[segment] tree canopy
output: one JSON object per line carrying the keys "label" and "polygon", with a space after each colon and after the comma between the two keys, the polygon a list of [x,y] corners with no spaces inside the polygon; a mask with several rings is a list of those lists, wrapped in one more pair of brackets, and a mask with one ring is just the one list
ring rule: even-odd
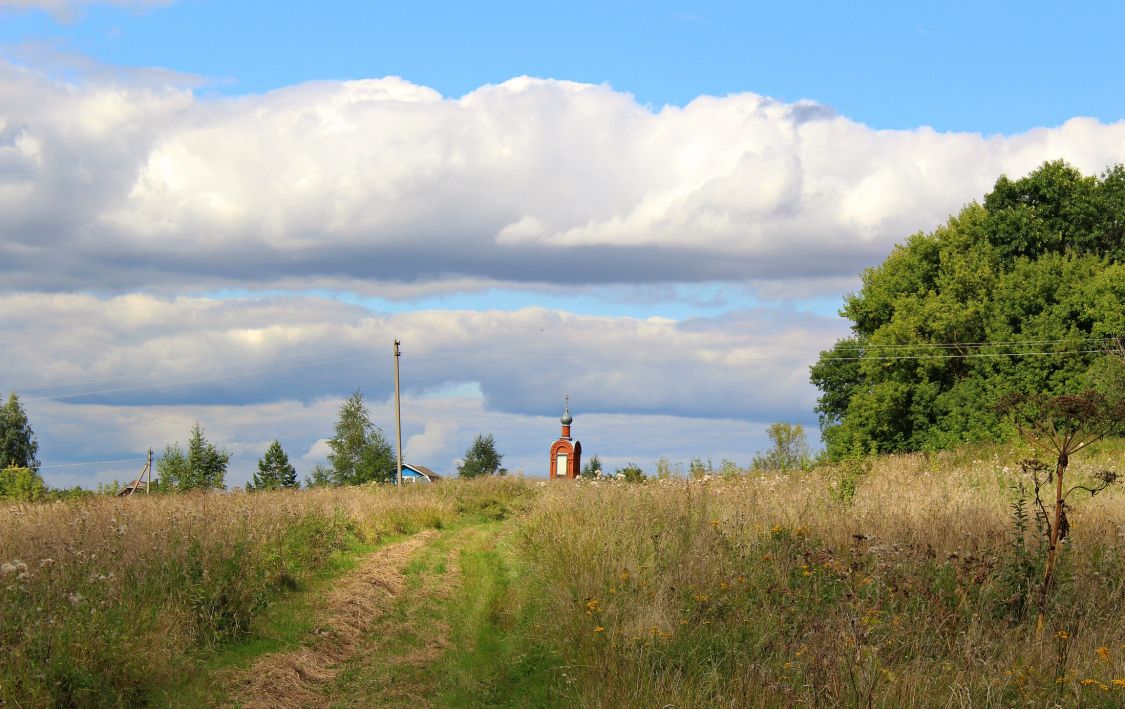
{"label": "tree canopy", "polygon": [[331,480],[335,485],[352,485],[370,482],[390,482],[394,480],[397,466],[394,451],[380,429],[373,424],[361,393],[357,390],[340,407],[334,436],[327,442],[332,452],[328,455],[328,461],[332,469]]}
{"label": "tree canopy", "polygon": [[508,471],[501,466],[503,455],[498,452],[494,438],[492,434],[486,435],[477,435],[473,442],[466,451],[462,464],[458,466],[458,473],[460,477],[470,478],[485,475],[504,474]]}
{"label": "tree canopy", "polygon": [[291,464],[279,441],[275,439],[267,449],[264,455],[258,462],[258,470],[254,475],[252,481],[248,483],[247,489],[256,491],[283,488],[295,488],[299,486],[296,470]]}
{"label": "tree canopy", "polygon": [[158,488],[167,491],[179,491],[217,489],[225,489],[225,476],[231,455],[228,451],[219,449],[206,439],[200,425],[197,421],[193,426],[189,439],[187,452],[183,450],[178,442],[167,445],[164,452],[157,462]]}
{"label": "tree canopy", "polygon": [[847,296],[840,314],[852,321],[852,335],[837,342],[811,369],[811,379],[821,392],[817,409],[828,454],[834,458],[873,451],[888,452],[946,448],[963,442],[999,439],[1005,430],[994,405],[1009,391],[1058,395],[1093,387],[1119,386],[1121,379],[1112,349],[1125,330],[1125,170],[1120,164],[1097,177],[1085,176],[1062,161],[1047,163],[1020,180],[1001,176],[982,204],[972,203],[931,234],[916,233],[895,249],[881,265],[864,271],[860,291]]}
{"label": "tree canopy", "polygon": [[752,469],[767,471],[792,470],[800,469],[810,464],[812,458],[803,425],[778,422],[770,425],[766,432],[772,447],[763,454],[755,455],[752,464]]}
{"label": "tree canopy", "polygon": [[37,471],[40,463],[36,458],[38,450],[38,443],[27,416],[19,400],[18,395],[13,392],[9,396],[6,403],[0,407],[0,468],[17,467]]}

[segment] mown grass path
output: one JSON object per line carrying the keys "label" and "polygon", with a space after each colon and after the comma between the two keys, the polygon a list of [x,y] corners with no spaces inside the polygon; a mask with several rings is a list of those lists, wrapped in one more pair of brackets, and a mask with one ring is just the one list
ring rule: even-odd
{"label": "mown grass path", "polygon": [[551,664],[546,656],[527,649],[522,631],[521,604],[515,599],[517,575],[506,547],[507,526],[501,521],[458,527],[444,532],[419,551],[405,569],[406,589],[394,608],[370,634],[366,649],[346,664],[330,694],[331,706],[439,707],[550,706],[560,704],[551,687]]}
{"label": "mown grass path", "polygon": [[[508,524],[502,520],[459,524],[439,531],[430,530],[359,555],[352,570],[317,589],[317,617],[301,622],[307,628],[301,640],[285,648],[238,661],[239,668],[216,668],[193,683],[198,691],[180,697],[194,704],[209,692],[212,705],[244,707],[549,707],[563,704],[551,681],[557,663],[528,643],[522,603],[518,599],[519,574],[507,545]],[[275,623],[287,612],[285,600],[271,610]]]}

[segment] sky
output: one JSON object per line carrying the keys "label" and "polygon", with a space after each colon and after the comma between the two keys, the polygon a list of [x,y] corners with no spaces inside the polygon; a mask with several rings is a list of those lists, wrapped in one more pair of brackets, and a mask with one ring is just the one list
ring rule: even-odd
{"label": "sky", "polygon": [[575,436],[607,467],[706,458],[745,465],[769,444],[763,432],[772,421],[802,423],[818,441],[808,366],[849,327],[836,313],[860,276],[912,233],[932,230],[988,190],[1001,173],[1018,178],[1046,160],[1063,158],[1089,174],[1125,160],[1125,94],[1114,35],[1125,19],[1119,3],[862,3],[647,2],[455,3],[0,0],[0,393],[19,392],[39,440],[43,475],[50,484],[90,486],[134,475],[148,450],[186,439],[193,421],[233,454],[228,484],[244,484],[270,441],[278,438],[302,474],[323,461],[341,399],[359,388],[383,432],[393,437],[392,341],[402,340],[403,434],[406,459],[450,474],[476,434],[493,433],[509,469],[543,477],[565,395],[570,396]]}

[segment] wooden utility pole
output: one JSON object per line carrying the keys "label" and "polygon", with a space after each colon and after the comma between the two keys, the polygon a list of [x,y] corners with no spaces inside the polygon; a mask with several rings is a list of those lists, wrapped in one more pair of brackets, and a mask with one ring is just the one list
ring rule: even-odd
{"label": "wooden utility pole", "polygon": [[394,372],[395,394],[396,418],[397,458],[397,468],[396,485],[401,488],[402,482],[402,460],[401,409],[399,366],[400,352],[399,347],[401,342],[395,339],[393,348],[394,356]]}
{"label": "wooden utility pole", "polygon": [[151,478],[153,459],[153,451],[150,447],[148,450],[148,456],[146,468],[147,472],[146,495],[151,492]]}

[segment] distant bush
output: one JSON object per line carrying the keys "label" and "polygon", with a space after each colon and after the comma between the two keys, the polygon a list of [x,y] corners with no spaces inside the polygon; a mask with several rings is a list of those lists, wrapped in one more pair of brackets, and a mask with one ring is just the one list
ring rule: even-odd
{"label": "distant bush", "polygon": [[7,500],[23,502],[36,502],[45,499],[47,495],[47,488],[42,479],[36,471],[25,467],[8,467],[0,470],[0,500]]}
{"label": "distant bush", "polygon": [[630,463],[617,469],[614,474],[614,477],[628,482],[640,482],[646,479],[645,474],[641,468],[633,463]]}

